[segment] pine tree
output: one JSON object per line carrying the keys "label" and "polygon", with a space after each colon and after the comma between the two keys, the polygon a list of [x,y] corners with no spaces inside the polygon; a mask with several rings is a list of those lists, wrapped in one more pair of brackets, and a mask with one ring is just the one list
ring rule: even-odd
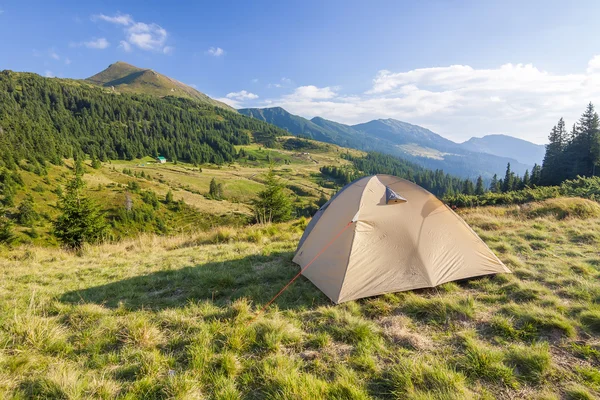
{"label": "pine tree", "polygon": [[594,166],[597,161],[593,152],[595,148],[593,144],[598,134],[600,126],[600,121],[598,115],[595,111],[593,104],[590,102],[578,122],[578,135],[575,141],[574,140],[576,159],[577,163],[576,164],[575,175],[590,176],[594,173]]}
{"label": "pine tree", "polygon": [[511,166],[508,162],[504,180],[503,181],[502,191],[505,192],[511,191],[513,187],[514,181],[514,175],[511,170]]}
{"label": "pine tree", "polygon": [[[561,165],[563,148],[563,137],[560,129],[555,125],[552,129],[548,137],[549,143],[546,147],[546,151],[542,166],[542,183],[546,185],[553,185],[561,182],[563,176],[564,166]],[[562,117],[558,124],[560,125],[562,121],[562,127],[564,131],[564,122]]]}
{"label": "pine tree", "polygon": [[258,194],[258,199],[253,202],[253,211],[257,222],[262,223],[280,222],[289,220],[291,216],[292,206],[288,196],[284,193],[283,186],[278,180],[275,175],[273,168],[271,167],[268,172],[265,181],[265,189]]}
{"label": "pine tree", "polygon": [[529,170],[526,170],[522,180],[522,188],[528,187],[531,186],[531,180]]}
{"label": "pine tree", "polygon": [[0,209],[0,243],[10,244],[15,240],[15,235],[13,229],[13,223],[5,214],[4,210]]}
{"label": "pine tree", "polygon": [[541,166],[536,163],[533,168],[532,170],[530,182],[531,185],[534,186],[540,185],[541,177],[541,170],[542,172]]}
{"label": "pine tree", "polygon": [[170,190],[169,190],[166,195],[165,198],[165,202],[166,204],[170,204],[173,203],[174,199],[173,192]]}
{"label": "pine tree", "polygon": [[501,191],[501,186],[502,186],[498,179],[497,174],[494,174],[491,181],[490,186],[489,188],[491,192],[496,193],[502,192]]}
{"label": "pine tree", "polygon": [[223,196],[223,188],[221,183],[217,183],[215,179],[213,177],[212,179],[209,188],[209,197],[216,200],[221,200]]}
{"label": "pine tree", "polygon": [[97,242],[102,239],[107,228],[106,222],[103,214],[95,203],[81,193],[84,186],[84,183],[80,176],[75,176],[73,180],[68,184],[65,195],[60,199],[59,209],[63,212],[54,223],[54,234],[65,246],[75,249],[80,249],[84,243],[92,243]]}
{"label": "pine tree", "polygon": [[476,196],[477,195],[483,195],[485,192],[482,176],[479,176],[477,179],[475,191]]}
{"label": "pine tree", "polygon": [[38,220],[39,216],[34,207],[34,202],[33,198],[29,192],[20,204],[18,208],[17,216],[17,220],[20,225],[27,226],[32,226],[34,222]]}
{"label": "pine tree", "polygon": [[463,194],[469,195],[473,195],[475,191],[475,189],[473,183],[470,179],[466,179],[463,183],[463,187],[462,190]]}

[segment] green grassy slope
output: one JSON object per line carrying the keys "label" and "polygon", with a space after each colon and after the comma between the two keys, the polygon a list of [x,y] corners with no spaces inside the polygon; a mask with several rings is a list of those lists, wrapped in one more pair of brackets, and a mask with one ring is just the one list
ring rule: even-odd
{"label": "green grassy slope", "polygon": [[[173,234],[203,230],[216,226],[236,226],[247,223],[253,218],[250,206],[252,201],[263,188],[263,177],[272,162],[276,175],[287,187],[287,192],[299,213],[306,209],[317,210],[316,203],[322,194],[328,197],[334,192],[333,187],[324,187],[318,184],[319,168],[323,165],[346,165],[350,163],[340,157],[342,150],[336,146],[312,142],[314,146],[309,156],[291,148],[267,149],[257,144],[236,146],[238,151],[243,150],[246,156],[226,165],[204,164],[200,167],[184,162],[159,164],[150,157],[128,161],[119,159],[103,163],[100,169],[93,169],[89,160],[85,163],[86,172],[83,177],[86,184],[85,193],[101,205],[113,227],[109,238],[116,239],[136,235],[142,232]],[[16,225],[17,244],[57,245],[52,233],[52,221],[59,215],[57,187],[64,189],[73,175],[73,160],[66,160],[64,166],[47,165],[47,175],[38,175],[32,171],[22,170],[18,173],[24,184],[15,188],[14,207],[5,208],[9,215],[14,216],[18,213],[18,207],[28,193],[33,196],[35,211],[41,216],[32,227]],[[144,213],[137,218],[145,221],[118,220],[126,208],[127,198],[131,198],[133,209]],[[223,199],[215,200],[207,196],[212,178],[223,185]],[[152,209],[143,201],[143,193],[149,191],[155,193],[160,203]],[[180,208],[165,203],[165,196],[170,189],[176,202],[182,200],[186,207]],[[278,138],[280,147],[288,147],[289,137]]]}
{"label": "green grassy slope", "polygon": [[129,93],[139,93],[162,97],[169,96],[188,98],[204,103],[234,111],[235,109],[219,101],[215,100],[193,88],[178,81],[149,69],[142,69],[126,63],[118,61],[99,73],[85,80],[91,83],[109,88],[118,92]]}
{"label": "green grassy slope", "polygon": [[255,314],[298,270],[290,259],[306,222],[239,229],[222,228],[206,233],[165,238],[146,236],[116,244],[89,247],[79,256],[56,249],[28,247],[0,250],[0,398],[50,398],[369,399],[495,399],[591,399],[600,396],[600,253],[600,205],[583,199],[557,199],[515,207],[489,207],[462,211],[462,215],[514,273],[445,284],[438,288],[385,295],[334,306],[303,276],[292,285],[263,316]]}

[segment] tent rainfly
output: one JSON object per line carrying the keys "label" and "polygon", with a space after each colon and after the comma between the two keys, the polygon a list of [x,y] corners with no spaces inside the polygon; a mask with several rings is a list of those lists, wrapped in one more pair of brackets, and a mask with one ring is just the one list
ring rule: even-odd
{"label": "tent rainfly", "polygon": [[293,261],[303,268],[302,274],[310,280],[335,303],[388,293],[436,286],[448,282],[482,275],[511,272],[461,218],[432,194],[414,183],[389,175],[378,175],[361,178],[347,185],[328,201],[315,215],[307,227],[298,245]]}

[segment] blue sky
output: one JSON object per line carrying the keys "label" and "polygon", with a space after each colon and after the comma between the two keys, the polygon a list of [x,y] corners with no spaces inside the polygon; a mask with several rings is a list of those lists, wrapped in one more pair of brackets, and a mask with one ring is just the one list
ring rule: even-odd
{"label": "blue sky", "polygon": [[119,60],[164,73],[235,106],[280,106],[306,117],[320,116],[349,124],[377,118],[395,118],[424,126],[457,141],[492,133],[504,133],[542,143],[556,120],[563,115],[572,124],[590,100],[600,104],[600,62],[599,23],[600,2],[577,1],[575,7],[552,1],[439,1],[405,2],[323,1],[221,2],[25,1],[0,0],[0,69],[35,72],[44,75],[71,78],[86,78]]}

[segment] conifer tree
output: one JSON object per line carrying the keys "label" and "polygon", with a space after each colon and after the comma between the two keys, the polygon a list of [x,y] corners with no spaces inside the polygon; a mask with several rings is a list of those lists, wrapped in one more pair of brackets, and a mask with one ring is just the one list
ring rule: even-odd
{"label": "conifer tree", "polygon": [[170,204],[173,203],[174,199],[173,193],[172,190],[171,191],[170,188],[165,197],[165,202],[166,204]]}
{"label": "conifer tree", "polygon": [[32,226],[35,221],[39,219],[39,215],[35,210],[33,198],[30,193],[28,193],[18,207],[17,218],[18,223],[24,226]]}
{"label": "conifer tree", "polygon": [[503,181],[502,191],[505,192],[511,191],[513,189],[514,181],[514,175],[512,171],[511,170],[511,166],[508,162],[505,177]]}
{"label": "conifer tree", "polygon": [[483,195],[485,192],[482,176],[479,176],[477,179],[475,191],[476,196],[477,195]]}
{"label": "conifer tree", "polygon": [[501,191],[501,183],[498,179],[497,174],[494,174],[491,181],[490,186],[489,188],[491,192],[496,193],[502,192]]}
{"label": "conifer tree", "polygon": [[462,190],[463,194],[469,195],[473,195],[475,191],[475,189],[473,183],[470,179],[466,179],[463,183],[463,187]]}
{"label": "conifer tree", "polygon": [[[560,182],[563,174],[562,173],[564,166],[561,165],[563,148],[563,138],[561,135],[560,129],[555,125],[552,129],[548,137],[549,143],[546,147],[546,151],[542,166],[542,183],[549,185],[553,185]],[[559,122],[563,121],[562,118]],[[564,128],[564,121],[563,126]]]}
{"label": "conifer tree", "polygon": [[97,242],[102,239],[107,228],[106,222],[103,214],[98,207],[93,201],[82,194],[84,183],[80,176],[76,175],[68,185],[64,196],[60,199],[59,208],[62,213],[54,223],[54,234],[65,246],[75,249],[80,249],[84,243],[92,243]]}
{"label": "conifer tree", "polygon": [[258,199],[253,202],[253,211],[257,222],[261,223],[282,222],[290,219],[292,210],[292,206],[288,196],[284,193],[283,186],[276,177],[274,171],[272,166],[268,172],[265,181],[265,189],[258,194]]}
{"label": "conifer tree", "polygon": [[531,186],[531,180],[529,170],[526,170],[522,180],[522,188],[528,187]]}
{"label": "conifer tree", "polygon": [[221,183],[217,183],[215,179],[213,177],[212,179],[209,188],[209,197],[216,200],[221,200],[223,196],[223,190],[222,185]]}
{"label": "conifer tree", "polygon": [[530,179],[530,183],[533,187],[534,186],[540,185],[541,177],[541,170],[542,172],[541,166],[536,163],[532,169],[531,177]]}
{"label": "conifer tree", "polygon": [[4,210],[0,209],[0,243],[10,244],[15,240],[15,235],[13,229],[13,223],[5,214]]}

